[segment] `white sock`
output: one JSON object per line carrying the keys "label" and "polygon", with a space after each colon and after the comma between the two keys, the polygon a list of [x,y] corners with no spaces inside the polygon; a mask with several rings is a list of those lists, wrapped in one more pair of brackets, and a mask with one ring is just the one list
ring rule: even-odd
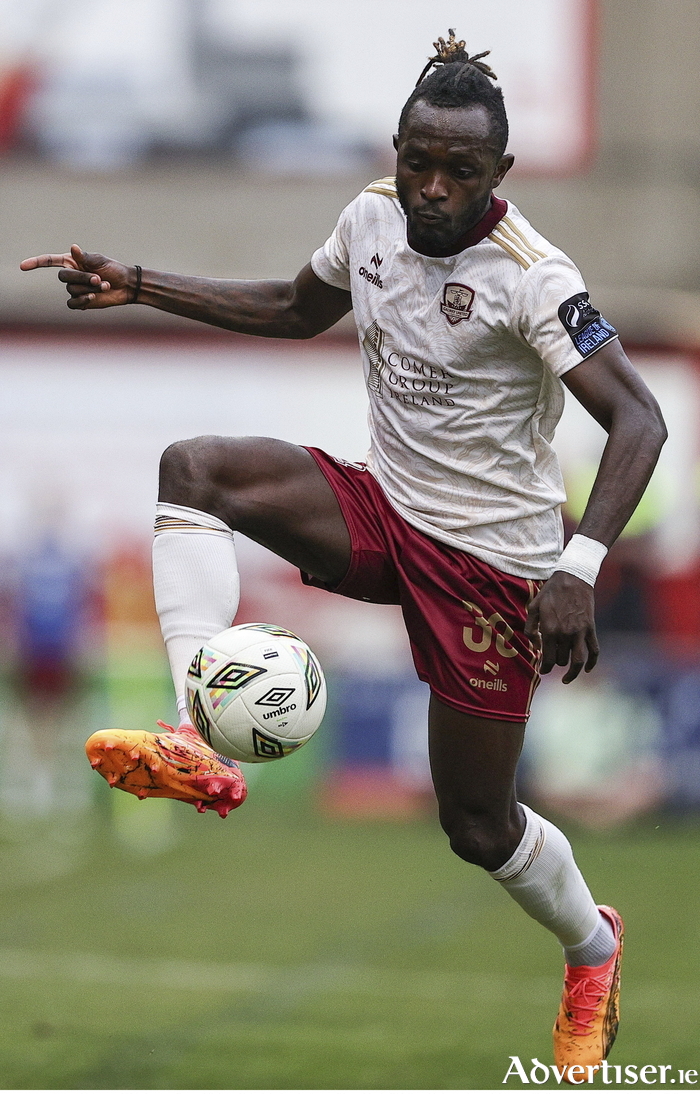
{"label": "white sock", "polygon": [[[575,861],[571,847],[563,833],[552,824],[523,805],[526,821],[526,827],[520,844],[509,860],[498,870],[490,873],[529,915],[555,934],[564,948],[568,964],[602,964],[613,954],[616,942],[610,922],[599,911]],[[569,953],[576,957],[574,961],[569,960]]]}
{"label": "white sock", "polygon": [[564,947],[565,960],[570,967],[584,965],[595,967],[603,964],[613,955],[617,942],[616,935],[608,918],[599,912],[599,920],[591,934],[584,942],[577,946],[568,946]]}
{"label": "white sock", "polygon": [[181,722],[188,720],[184,695],[187,671],[194,656],[205,641],[231,625],[238,606],[240,586],[232,530],[215,516],[188,507],[158,502],[156,509],[155,534],[153,546],[153,578],[156,607],[170,664]]}

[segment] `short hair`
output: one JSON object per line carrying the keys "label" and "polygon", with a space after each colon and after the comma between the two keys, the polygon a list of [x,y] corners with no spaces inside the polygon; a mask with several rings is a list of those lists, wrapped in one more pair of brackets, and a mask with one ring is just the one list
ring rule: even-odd
{"label": "short hair", "polygon": [[[400,115],[398,131],[399,137],[406,126],[409,113],[416,102],[424,102],[430,106],[455,109],[478,105],[483,106],[489,115],[495,149],[499,158],[505,150],[508,138],[508,123],[502,90],[492,82],[497,76],[482,59],[490,50],[469,58],[464,41],[455,42],[455,32],[450,28],[448,42],[440,37],[434,44],[437,54],[430,58],[421,75],[414,90],[406,102]],[[427,75],[434,66],[435,71]]]}

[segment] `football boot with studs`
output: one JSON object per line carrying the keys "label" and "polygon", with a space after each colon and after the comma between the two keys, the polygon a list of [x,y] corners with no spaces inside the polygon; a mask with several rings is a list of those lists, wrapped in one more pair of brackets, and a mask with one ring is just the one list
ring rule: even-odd
{"label": "football boot with studs", "polygon": [[578,1084],[588,1072],[578,1072],[570,1079],[567,1072],[574,1064],[586,1068],[599,1066],[606,1059],[616,1038],[619,1022],[620,969],[624,935],[623,922],[617,910],[607,906],[599,906],[599,910],[611,923],[616,939],[616,949],[610,959],[601,966],[566,966],[562,1000],[553,1031],[555,1065],[562,1070],[565,1081]]}
{"label": "football boot with studs", "polygon": [[213,809],[224,819],[232,809],[242,805],[247,792],[244,776],[236,762],[214,751],[193,727],[186,724],[176,729],[159,721],[162,732],[131,731],[116,729],[98,731],[89,738],[85,747],[91,766],[103,776],[111,787],[121,789],[142,799],[149,797],[166,797],[190,803],[200,812]]}

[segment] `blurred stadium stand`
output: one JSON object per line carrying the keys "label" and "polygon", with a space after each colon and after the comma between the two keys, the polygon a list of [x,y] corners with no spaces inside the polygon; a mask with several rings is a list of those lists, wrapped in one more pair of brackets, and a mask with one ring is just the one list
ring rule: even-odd
{"label": "blurred stadium stand", "polygon": [[[340,125],[335,138],[348,151],[344,161],[313,109],[312,88],[303,86],[301,60],[290,47],[217,44],[192,35],[191,64],[169,89],[189,108],[180,119],[180,138],[189,130],[189,156],[140,160],[125,153],[126,168],[111,174],[40,159],[35,116],[19,107],[32,86],[40,92],[42,76],[25,55],[6,59],[2,79],[0,129],[6,150],[0,182],[0,230],[5,241],[0,268],[0,315],[4,322],[74,322],[48,278],[35,279],[30,288],[17,274],[16,257],[49,248],[62,250],[71,241],[159,268],[234,276],[285,276],[295,272],[332,227],[338,210],[372,177],[390,170],[389,132],[383,149],[343,145]],[[700,85],[695,59],[700,32],[700,8],[694,0],[600,0],[596,5],[597,151],[585,168],[566,178],[524,177],[515,169],[503,190],[549,236],[577,259],[598,303],[631,341],[687,346],[700,344],[700,258],[696,244],[700,222],[700,181],[697,170]],[[150,102],[155,145],[173,151],[178,138],[167,134],[161,57]],[[172,317],[147,315],[145,309],[127,309],[99,319],[101,324],[178,324]],[[250,160],[221,157],[222,146],[246,130]],[[304,148],[307,177],[301,185],[298,156],[283,176],[286,149]],[[277,156],[277,176],[265,177],[255,155],[264,148]],[[89,120],[99,117],[99,89],[82,88],[77,101],[90,100]],[[192,163],[193,128],[210,155]],[[13,0],[4,0],[0,12],[8,16]],[[294,123],[291,133],[278,126],[285,120]],[[320,39],[334,27],[321,24]],[[491,54],[497,69],[498,43]],[[83,111],[76,123],[85,130]],[[197,4],[182,9],[188,17]]]}

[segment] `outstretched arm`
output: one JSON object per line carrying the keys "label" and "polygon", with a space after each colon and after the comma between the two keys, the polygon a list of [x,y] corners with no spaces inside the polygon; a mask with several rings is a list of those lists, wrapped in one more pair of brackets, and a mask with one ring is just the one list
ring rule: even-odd
{"label": "outstretched arm", "polygon": [[[563,376],[564,383],[583,406],[608,433],[608,438],[590,497],[577,532],[610,547],[627,523],[639,502],[651,476],[666,436],[666,429],[658,404],[627,358],[618,341],[613,341]],[[596,663],[599,650],[595,631],[593,587],[586,582],[564,571],[555,571],[531,604],[526,634],[542,646],[542,673],[548,673],[554,665],[569,666],[562,682],[568,683],[579,675],[582,668],[589,672]]]}
{"label": "outstretched arm", "polygon": [[[319,279],[308,264],[293,281],[273,280],[249,281],[192,277],[143,269],[137,302],[165,311],[242,333],[279,338],[309,338],[332,326],[353,307],[350,293],[327,284]],[[67,303],[70,310],[95,310],[134,302],[137,288],[137,270],[101,255],[84,252],[75,244],[69,253],[37,256],[23,261],[19,267],[25,271],[48,267],[59,267],[59,279],[65,283],[69,296]]]}

